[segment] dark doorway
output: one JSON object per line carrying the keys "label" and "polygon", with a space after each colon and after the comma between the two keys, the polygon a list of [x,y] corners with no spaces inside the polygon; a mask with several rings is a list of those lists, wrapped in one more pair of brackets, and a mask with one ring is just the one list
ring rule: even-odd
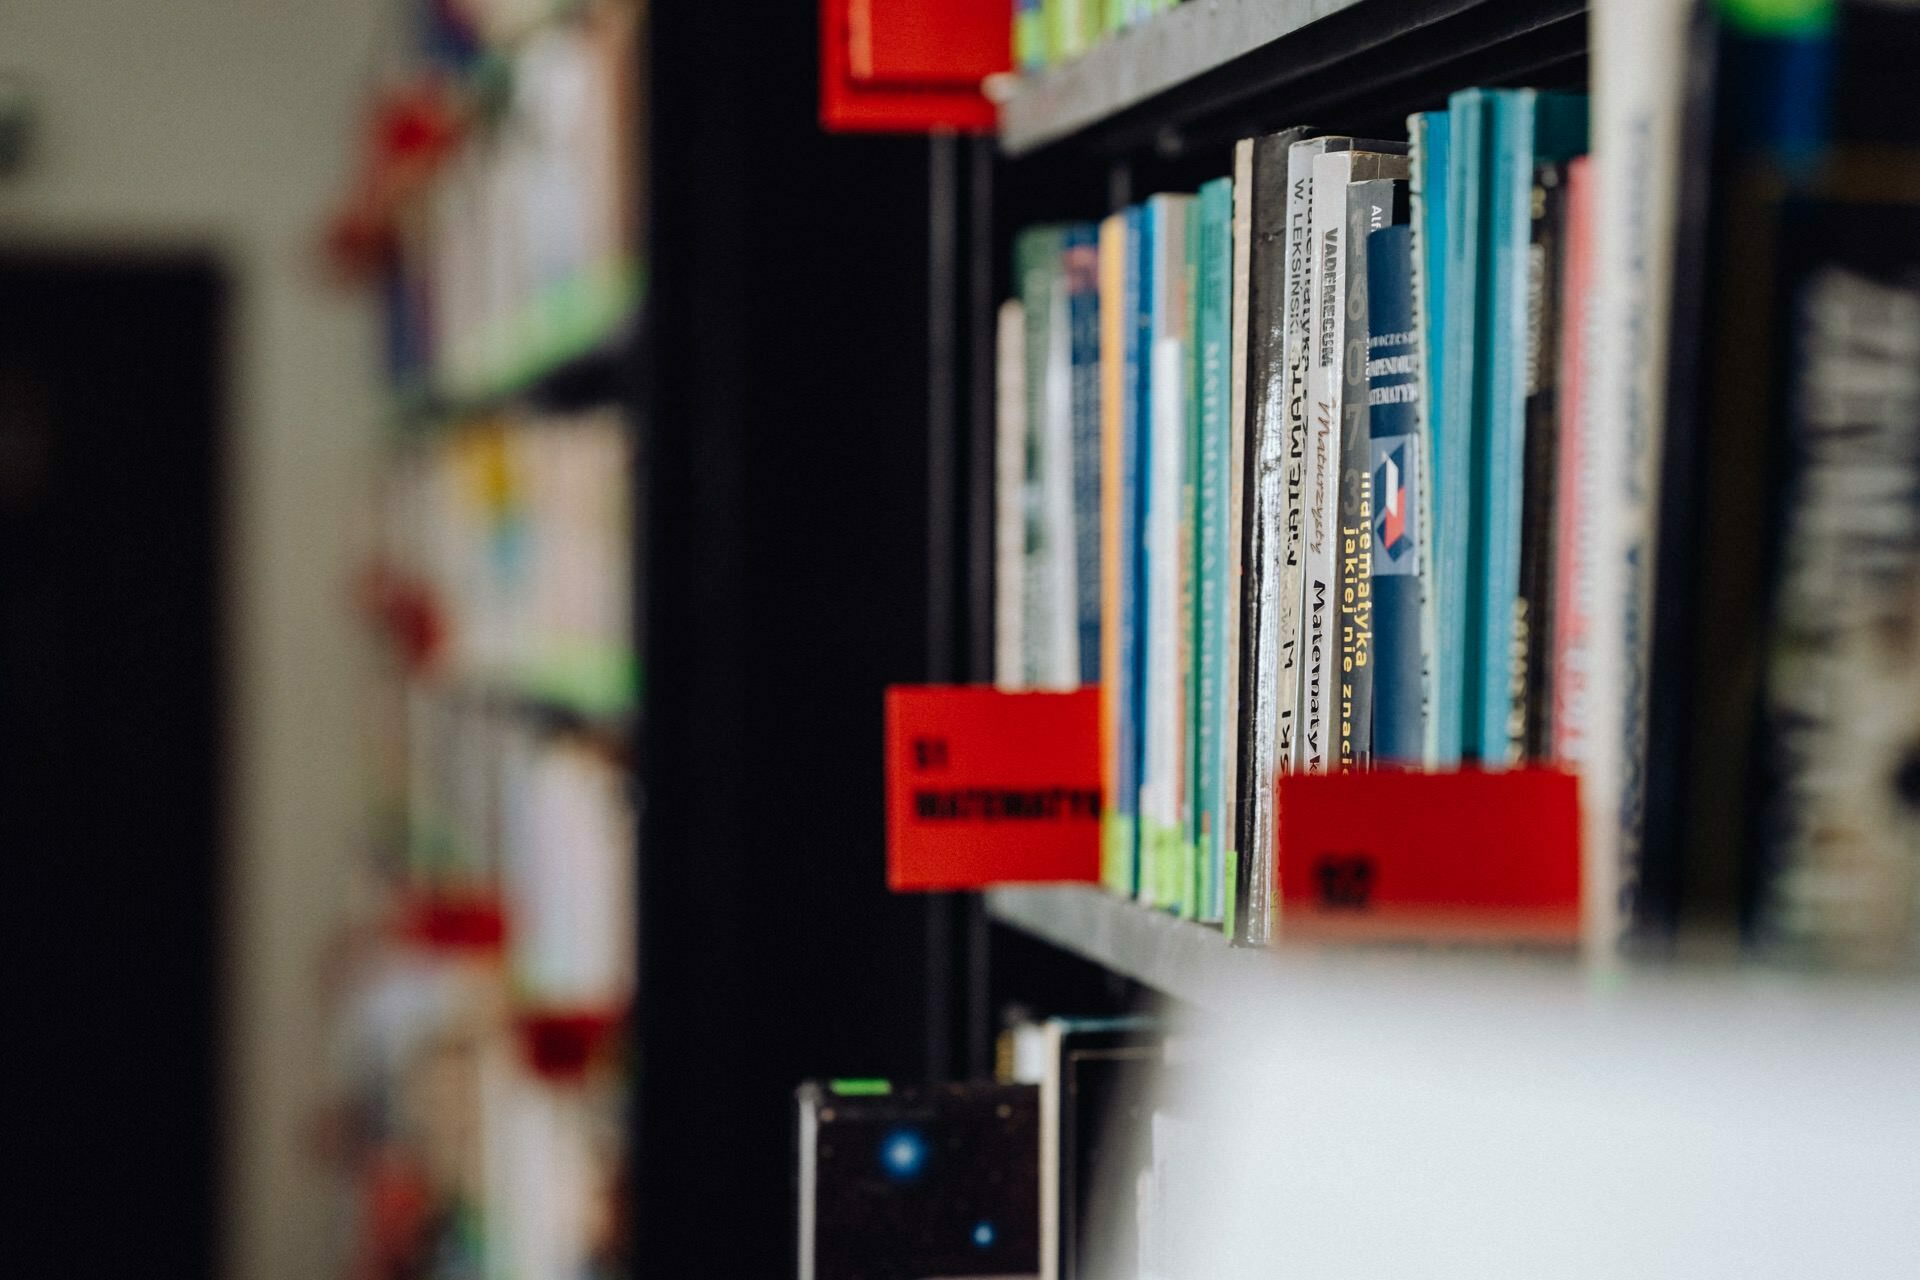
{"label": "dark doorway", "polygon": [[0,798],[0,840],[15,910],[27,1030],[8,1057],[31,1076],[14,1094],[24,1145],[16,1168],[32,1189],[19,1215],[29,1254],[56,1257],[63,1275],[205,1276],[215,1270],[217,983],[221,930],[220,467],[226,290],[219,272],[204,260],[0,255]]}

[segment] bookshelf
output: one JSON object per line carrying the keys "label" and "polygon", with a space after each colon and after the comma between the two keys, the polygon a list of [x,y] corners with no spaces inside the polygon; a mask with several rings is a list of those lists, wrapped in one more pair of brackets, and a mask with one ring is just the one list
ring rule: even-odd
{"label": "bookshelf", "polygon": [[1503,81],[1537,75],[1562,66],[1584,51],[1586,3],[1580,0],[1191,0],[1140,26],[1106,38],[1075,60],[1016,81],[1000,107],[1000,148],[1013,159],[1068,142],[1122,158],[1130,152],[1180,150],[1188,133],[1224,140],[1245,132],[1247,118],[1269,116],[1276,101],[1289,122],[1360,105],[1373,112],[1387,96],[1427,81],[1465,84],[1477,76]]}
{"label": "bookshelf", "polygon": [[983,895],[985,914],[994,921],[1159,993],[1204,1008],[1270,973],[1275,963],[1270,951],[1231,947],[1219,929],[1146,909],[1094,886],[1062,885],[994,888]]}

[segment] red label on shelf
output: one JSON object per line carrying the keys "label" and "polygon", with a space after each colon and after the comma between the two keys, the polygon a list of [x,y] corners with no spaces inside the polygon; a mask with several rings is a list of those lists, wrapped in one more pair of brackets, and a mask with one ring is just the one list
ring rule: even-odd
{"label": "red label on shelf", "polygon": [[1368,941],[1426,940],[1575,943],[1580,933],[1581,869],[1577,780],[1572,775],[1544,768],[1446,773],[1383,772],[1284,776],[1278,783],[1280,926],[1284,938]]}
{"label": "red label on shelf", "polygon": [[1097,729],[1098,689],[1091,687],[1070,693],[1007,693],[982,686],[896,686],[887,690],[885,728],[889,886],[896,891],[973,889],[1000,883],[1098,881],[1101,792]]}

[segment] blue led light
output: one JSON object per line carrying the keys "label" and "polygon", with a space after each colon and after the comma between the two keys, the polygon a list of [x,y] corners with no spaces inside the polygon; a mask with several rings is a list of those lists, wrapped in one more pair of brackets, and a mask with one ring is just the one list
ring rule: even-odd
{"label": "blue led light", "polygon": [[993,1223],[983,1220],[974,1227],[972,1233],[972,1239],[976,1247],[983,1249],[991,1247],[996,1238],[996,1233]]}
{"label": "blue led light", "polygon": [[924,1169],[928,1156],[928,1148],[924,1137],[917,1129],[901,1128],[889,1132],[883,1140],[879,1152],[882,1168],[893,1178],[904,1181],[916,1178]]}

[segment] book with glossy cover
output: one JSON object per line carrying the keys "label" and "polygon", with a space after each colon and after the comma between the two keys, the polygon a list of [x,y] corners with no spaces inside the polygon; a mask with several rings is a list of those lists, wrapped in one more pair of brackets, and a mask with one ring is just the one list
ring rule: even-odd
{"label": "book with glossy cover", "polygon": [[1445,319],[1448,291],[1451,137],[1449,112],[1432,110],[1409,117],[1412,256],[1411,288],[1420,379],[1417,405],[1422,435],[1419,511],[1424,526],[1416,553],[1420,556],[1423,731],[1421,763],[1432,769],[1457,764],[1460,757],[1460,717],[1464,702],[1462,645],[1441,645],[1446,610],[1460,610],[1465,548],[1464,517],[1444,515],[1442,469],[1454,456],[1448,444],[1452,424],[1445,418],[1447,358]]}
{"label": "book with glossy cover", "polygon": [[1424,561],[1419,548],[1426,528],[1421,508],[1424,449],[1419,414],[1420,372],[1412,295],[1412,228],[1404,224],[1373,231],[1367,241],[1368,309],[1367,375],[1371,466],[1373,471],[1374,752],[1381,765],[1418,766],[1423,758],[1425,733],[1422,691],[1421,572]]}
{"label": "book with glossy cover", "polygon": [[[1246,476],[1241,521],[1242,555],[1235,823],[1236,863],[1233,887],[1232,936],[1240,944],[1257,945],[1268,941],[1272,895],[1274,777],[1295,762],[1300,636],[1301,496],[1305,463],[1305,419],[1296,389],[1304,384],[1304,315],[1309,296],[1308,253],[1311,155],[1324,147],[1296,148],[1304,131],[1295,129],[1244,141],[1244,177],[1237,168],[1236,216],[1246,223],[1244,264],[1236,258],[1236,275],[1246,272],[1244,447]],[[1300,382],[1293,381],[1293,348],[1300,350]]]}

